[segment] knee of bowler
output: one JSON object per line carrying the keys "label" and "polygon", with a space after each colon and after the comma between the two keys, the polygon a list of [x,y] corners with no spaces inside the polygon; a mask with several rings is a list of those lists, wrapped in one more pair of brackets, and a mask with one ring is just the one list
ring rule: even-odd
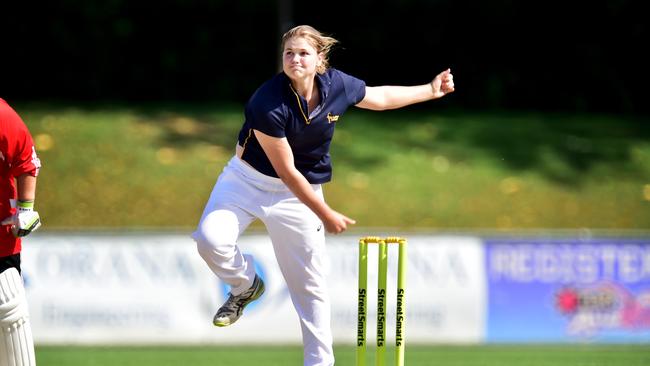
{"label": "knee of bowler", "polygon": [[206,246],[219,247],[225,245],[227,241],[224,234],[221,231],[210,226],[207,222],[203,221],[198,225],[197,229],[193,232],[191,236],[200,246]]}
{"label": "knee of bowler", "polygon": [[13,324],[28,316],[28,306],[20,276],[15,268],[10,268],[0,274],[0,325],[4,326]]}
{"label": "knee of bowler", "polygon": [[232,241],[223,239],[218,235],[211,235],[207,237],[201,233],[196,232],[193,236],[197,244],[197,251],[203,256],[217,256],[227,258],[232,257],[236,252],[234,243]]}

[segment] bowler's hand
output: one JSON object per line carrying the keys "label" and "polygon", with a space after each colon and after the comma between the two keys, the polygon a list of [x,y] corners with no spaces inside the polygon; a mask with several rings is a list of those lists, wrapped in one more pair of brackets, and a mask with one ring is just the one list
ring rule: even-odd
{"label": "bowler's hand", "polygon": [[335,234],[339,234],[346,230],[348,225],[356,224],[356,221],[344,215],[333,210],[330,210],[329,214],[323,219],[323,223],[327,232]]}
{"label": "bowler's hand", "polygon": [[453,76],[450,69],[447,69],[439,74],[432,80],[431,85],[432,91],[434,95],[434,98],[438,98],[442,97],[447,94],[453,92],[455,89],[453,80]]}

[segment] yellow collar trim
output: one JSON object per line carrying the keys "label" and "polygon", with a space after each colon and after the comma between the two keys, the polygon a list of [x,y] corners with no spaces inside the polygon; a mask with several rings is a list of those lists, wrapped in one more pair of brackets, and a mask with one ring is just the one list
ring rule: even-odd
{"label": "yellow collar trim", "polygon": [[299,106],[300,110],[305,121],[308,126],[311,122],[311,121],[307,116],[304,111],[298,94],[295,90],[291,84],[289,84],[290,87],[296,98],[298,106]]}

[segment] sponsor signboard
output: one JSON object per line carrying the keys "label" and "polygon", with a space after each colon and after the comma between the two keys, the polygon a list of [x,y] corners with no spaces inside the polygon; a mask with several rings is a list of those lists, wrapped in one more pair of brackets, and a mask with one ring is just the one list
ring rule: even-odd
{"label": "sponsor signboard", "polygon": [[[34,235],[26,240],[23,253],[23,269],[35,340],[39,344],[174,343],[301,343],[300,327],[289,294],[275,259],[271,242],[266,235],[244,235],[239,244],[243,252],[254,257],[256,269],[265,281],[266,291],[262,298],[247,307],[245,314],[235,325],[225,328],[216,328],[211,323],[214,313],[228,296],[228,287],[213,275],[196,251],[196,246],[187,234],[69,234],[65,235]],[[405,328],[408,342],[476,342],[482,340],[486,303],[482,245],[478,239],[469,237],[433,237],[422,236],[409,238]],[[328,237],[329,268],[328,281],[332,302],[332,329],[336,343],[354,343],[356,332],[357,290],[357,237],[349,236]],[[395,330],[396,248],[391,248],[389,262],[387,340],[393,342]],[[368,341],[375,339],[376,293],[376,251],[371,249],[369,274]]]}
{"label": "sponsor signboard", "polygon": [[[580,341],[607,342],[650,342],[650,240],[602,238],[575,239],[557,238],[481,238],[469,236],[411,235],[408,239],[405,334],[407,343],[550,342]],[[265,280],[266,292],[262,298],[247,307],[245,315],[232,327],[216,328],[211,323],[213,315],[228,295],[228,287],[216,278],[199,255],[189,234],[147,233],[51,234],[38,233],[25,239],[23,254],[23,271],[35,340],[39,344],[197,344],[254,343],[297,344],[301,342],[300,326],[268,236],[261,234],[243,235],[239,244],[244,254],[255,257],[255,269]],[[355,344],[357,319],[358,237],[350,235],[328,236],[328,283],[332,305],[332,328],[335,343]],[[397,248],[390,244],[387,289],[387,343],[395,342]],[[374,344],[376,322],[377,254],[375,246],[369,249],[367,328],[368,344]]]}
{"label": "sponsor signboard", "polygon": [[[478,238],[466,236],[421,236],[408,236],[408,255],[404,306],[406,310],[405,331],[407,343],[474,343],[483,341],[486,303],[486,284],[484,278],[484,260],[482,243]],[[336,237],[328,238],[328,247],[332,264],[329,283],[332,300],[332,319],[335,339],[340,342],[354,343],[357,323],[358,237]],[[386,332],[388,345],[395,342],[396,313],[397,244],[389,244],[386,310]],[[373,344],[376,339],[377,287],[377,247],[370,244],[368,253],[367,322],[366,326],[368,344]]]}
{"label": "sponsor signboard", "polygon": [[606,238],[570,239],[522,238],[486,239],[486,263],[489,299],[488,304],[487,340],[493,342],[552,342],[575,341],[626,342],[650,342],[650,240]]}

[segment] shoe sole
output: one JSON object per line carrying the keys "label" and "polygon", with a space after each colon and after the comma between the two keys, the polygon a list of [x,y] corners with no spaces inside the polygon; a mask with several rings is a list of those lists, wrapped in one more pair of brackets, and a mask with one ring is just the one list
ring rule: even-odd
{"label": "shoe sole", "polygon": [[[244,305],[244,308],[249,304],[254,301],[258,299],[263,294],[265,290],[265,286],[263,281],[260,280],[261,282],[259,287],[257,289],[246,302]],[[216,318],[213,322],[214,325],[218,327],[225,327],[234,324],[241,316],[231,322],[229,318],[227,318],[222,321],[216,320]],[[243,314],[243,309],[242,311],[242,316]]]}

